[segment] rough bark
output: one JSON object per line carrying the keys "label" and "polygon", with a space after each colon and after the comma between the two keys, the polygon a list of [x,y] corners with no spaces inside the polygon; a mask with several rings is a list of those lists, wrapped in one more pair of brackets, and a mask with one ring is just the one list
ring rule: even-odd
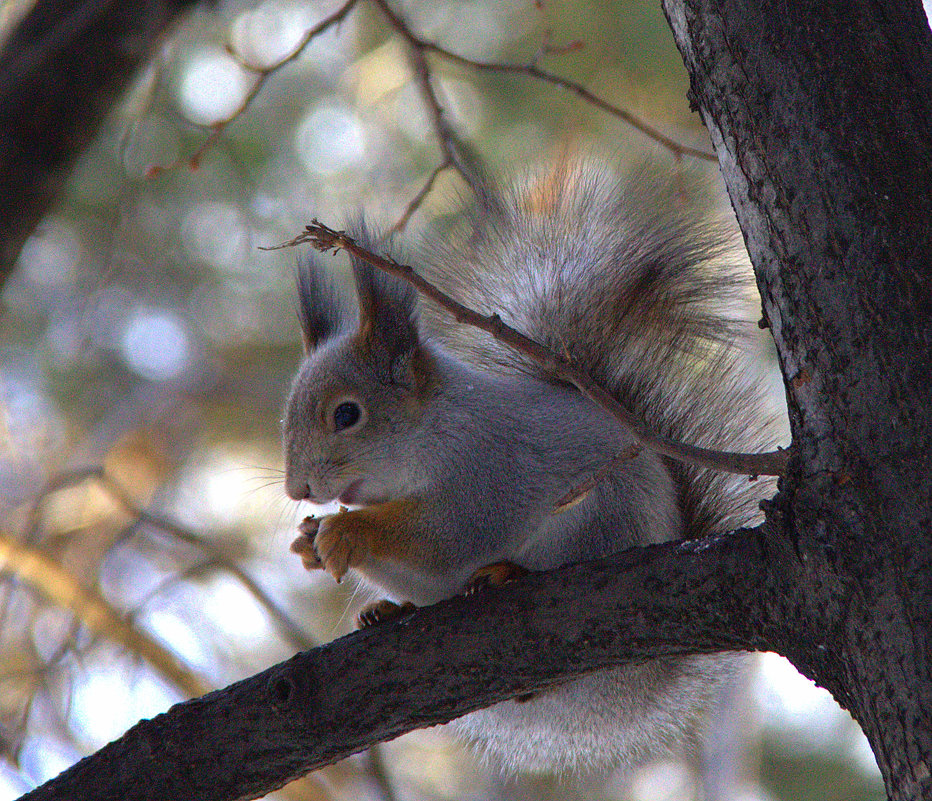
{"label": "rough bark", "polygon": [[929,453],[932,440],[932,37],[919,1],[839,2],[823,0],[775,5],[757,0],[665,0],[665,9],[691,75],[693,98],[709,128],[751,256],[787,383],[796,459],[771,518],[777,535],[794,541],[804,573],[781,622],[781,651],[849,708],[870,739],[891,798],[932,798],[932,490]]}
{"label": "rough bark", "polygon": [[0,288],[14,265],[23,243],[61,190],[75,160],[95,135],[100,122],[140,67],[147,60],[166,25],[194,0],[150,0],[144,3],[127,3],[116,0],[39,0],[2,45],[0,52]]}
{"label": "rough bark", "polygon": [[408,618],[356,633],[304,654],[227,688],[176,706],[151,721],[142,721],[122,737],[21,800],[150,801],[184,798],[188,801],[220,801],[258,797],[306,773],[412,729],[445,722],[473,710],[566,677],[638,657],[770,647],[762,633],[768,629],[774,606],[783,603],[768,577],[795,570],[795,555],[756,529],[740,531],[708,542],[660,545],[548,573],[533,574],[514,584],[419,610]]}

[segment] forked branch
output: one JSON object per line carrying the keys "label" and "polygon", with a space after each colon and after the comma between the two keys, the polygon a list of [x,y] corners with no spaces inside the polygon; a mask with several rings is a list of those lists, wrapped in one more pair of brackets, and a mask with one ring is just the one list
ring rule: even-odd
{"label": "forked branch", "polygon": [[[585,102],[621,120],[660,144],[678,158],[686,156],[712,161],[717,159],[711,152],[681,144],[630,112],[598,96],[582,85],[539,67],[543,55],[571,52],[579,47],[578,41],[562,48],[545,43],[527,64],[485,62],[467,58],[418,36],[386,0],[370,0],[405,43],[415,82],[429,114],[431,123],[442,157],[392,229],[401,231],[429,193],[438,175],[446,169],[453,168],[471,188],[475,190],[475,172],[470,163],[466,150],[451,124],[432,84],[433,73],[426,57],[430,53],[441,59],[474,71],[525,76],[571,92]],[[343,22],[357,4],[358,0],[347,0],[341,7],[307,30],[289,54],[270,66],[258,67],[238,58],[240,66],[255,76],[253,82],[240,103],[232,113],[208,126],[210,132],[204,141],[191,156],[167,166],[151,166],[147,173],[151,177],[166,169],[174,169],[184,163],[196,170],[203,157],[220,139],[228,127],[246,112],[269,78],[300,56],[316,37]],[[237,53],[228,46],[231,55],[237,58]]]}

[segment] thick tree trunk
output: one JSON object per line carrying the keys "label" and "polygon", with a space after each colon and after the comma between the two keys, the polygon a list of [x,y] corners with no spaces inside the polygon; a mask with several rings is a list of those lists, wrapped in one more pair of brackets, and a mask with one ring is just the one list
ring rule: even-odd
{"label": "thick tree trunk", "polygon": [[861,723],[873,747],[891,798],[932,798],[932,422],[932,37],[919,1],[816,0],[778,5],[760,0],[665,0],[665,9],[692,78],[692,96],[710,131],[757,273],[764,304],[787,381],[796,458],[771,517],[777,536],[793,537],[804,579],[788,600],[788,617],[776,638],[797,666],[833,693]]}

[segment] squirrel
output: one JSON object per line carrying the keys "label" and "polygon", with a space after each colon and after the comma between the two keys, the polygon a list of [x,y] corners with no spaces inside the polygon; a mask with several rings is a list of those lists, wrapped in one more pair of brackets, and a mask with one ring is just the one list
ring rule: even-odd
{"label": "squirrel", "polygon": [[[421,300],[410,285],[353,257],[356,304],[348,302],[322,268],[310,260],[299,269],[300,317],[305,353],[287,401],[283,426],[287,493],[292,499],[341,503],[338,514],[305,518],[293,547],[309,569],[323,568],[338,580],[351,570],[391,599],[368,605],[358,617],[362,626],[531,570],[546,570],[649,543],[701,538],[754,522],[773,484],[683,464],[645,449],[605,470],[635,440],[605,411],[523,355]],[[746,348],[752,326],[741,315],[750,284],[737,259],[733,234],[709,220],[707,193],[694,178],[644,165],[622,174],[601,165],[566,162],[501,190],[486,178],[459,225],[440,230],[417,255],[417,268],[439,287],[482,314],[498,314],[504,322],[573,361],[662,435],[714,449],[756,450],[773,444],[774,422]],[[507,769],[575,771],[637,765],[697,748],[711,708],[742,667],[742,654],[716,654],[657,659],[599,671],[465,716],[450,725]],[[558,500],[601,470],[607,474],[573,503],[558,505]],[[353,235],[362,244],[369,241],[363,226]]]}

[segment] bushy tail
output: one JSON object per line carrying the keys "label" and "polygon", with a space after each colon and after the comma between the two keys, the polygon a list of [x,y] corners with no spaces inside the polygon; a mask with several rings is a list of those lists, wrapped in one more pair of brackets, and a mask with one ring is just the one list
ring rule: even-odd
{"label": "bushy tail", "polygon": [[[596,166],[561,163],[552,170],[500,192],[488,182],[462,227],[438,237],[420,262],[434,281],[456,298],[486,314],[497,312],[506,323],[570,358],[665,437],[722,451],[772,450],[779,427],[766,399],[764,372],[751,345],[756,328],[747,318],[753,296],[750,269],[741,257],[733,230],[713,219],[709,192],[693,175],[658,171],[655,165],[643,166],[621,175]],[[690,536],[699,537],[755,521],[759,499],[773,493],[770,483],[669,462],[681,485]],[[441,310],[428,308],[423,311],[428,331],[461,357],[486,369],[512,374],[517,370],[555,381],[527,358],[477,330],[455,323]]]}

